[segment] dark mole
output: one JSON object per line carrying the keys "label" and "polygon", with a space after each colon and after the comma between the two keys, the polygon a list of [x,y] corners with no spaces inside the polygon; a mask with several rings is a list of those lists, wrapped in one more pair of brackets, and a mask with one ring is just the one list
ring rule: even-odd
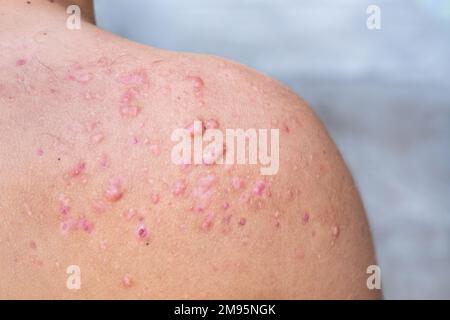
{"label": "dark mole", "polygon": [[146,242],[145,245],[148,246],[149,244],[149,242]]}
{"label": "dark mole", "polygon": [[57,160],[60,161],[62,159],[58,157]]}
{"label": "dark mole", "polygon": [[26,1],[27,4],[31,4],[31,1]]}

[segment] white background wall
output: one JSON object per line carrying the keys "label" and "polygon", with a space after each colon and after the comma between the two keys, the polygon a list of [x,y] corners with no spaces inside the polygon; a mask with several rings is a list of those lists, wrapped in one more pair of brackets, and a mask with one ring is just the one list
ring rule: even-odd
{"label": "white background wall", "polygon": [[[383,278],[385,298],[450,298],[450,0],[312,0],[96,0],[97,21],[100,26],[125,37],[154,46],[172,50],[208,53],[227,57],[252,67],[289,85],[307,100],[325,122],[347,161],[360,188],[371,223]],[[366,28],[366,9],[371,3],[381,7],[382,30],[372,32]]]}

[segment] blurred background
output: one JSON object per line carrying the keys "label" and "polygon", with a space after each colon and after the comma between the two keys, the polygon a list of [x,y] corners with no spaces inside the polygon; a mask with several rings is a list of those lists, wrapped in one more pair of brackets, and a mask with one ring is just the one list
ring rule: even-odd
{"label": "blurred background", "polygon": [[[235,60],[266,74],[288,85],[308,101],[325,123],[351,169],[362,194],[372,229],[379,263],[382,271],[382,285],[386,299],[450,298],[450,0],[311,0],[95,0],[98,26],[135,41],[165,49],[213,54]],[[368,6],[374,4],[381,8],[381,30],[368,30],[366,23]]]}

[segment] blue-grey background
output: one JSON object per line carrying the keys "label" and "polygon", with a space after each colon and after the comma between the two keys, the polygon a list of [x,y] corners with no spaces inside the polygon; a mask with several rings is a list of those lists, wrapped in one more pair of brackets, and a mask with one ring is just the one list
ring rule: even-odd
{"label": "blue-grey background", "polygon": [[[223,56],[240,62],[269,75],[290,86],[307,100],[326,124],[352,171],[363,197],[373,232],[379,262],[382,271],[383,287],[386,298],[450,298],[450,0],[316,0],[312,1],[292,0],[96,0],[97,23],[101,27],[138,42],[170,50],[199,52]],[[367,6],[375,4],[381,8],[381,30],[368,30],[366,26]]]}

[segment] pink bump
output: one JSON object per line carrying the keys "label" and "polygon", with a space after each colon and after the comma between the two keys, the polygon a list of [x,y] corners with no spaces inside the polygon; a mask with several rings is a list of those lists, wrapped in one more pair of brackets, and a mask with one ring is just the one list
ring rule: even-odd
{"label": "pink bump", "polygon": [[27,60],[22,58],[23,59],[18,59],[16,62],[16,66],[22,66],[26,64],[27,62]]}
{"label": "pink bump", "polygon": [[93,135],[91,138],[92,143],[97,144],[101,143],[104,139],[105,138],[103,134],[100,133]]}
{"label": "pink bump", "polygon": [[202,78],[198,76],[188,76],[187,79],[192,82],[193,87],[195,92],[199,92],[204,86],[204,82]]}
{"label": "pink bump", "polygon": [[39,156],[43,156],[44,152],[42,148],[38,148],[36,152],[37,155]]}
{"label": "pink bump", "polygon": [[332,235],[334,238],[338,238],[340,233],[340,231],[339,226],[335,225],[332,228]]}
{"label": "pink bump", "polygon": [[261,180],[262,181],[258,181],[253,187],[252,191],[254,195],[258,196],[262,196],[266,188],[266,184],[265,182]]}
{"label": "pink bump", "polygon": [[70,169],[69,173],[71,177],[78,177],[82,175],[85,172],[86,168],[86,163],[81,161],[80,161],[71,169]]}
{"label": "pink bump", "polygon": [[302,218],[302,222],[303,224],[307,224],[309,221],[310,217],[308,213],[304,213],[303,217]]}
{"label": "pink bump", "polygon": [[135,234],[137,239],[140,240],[148,240],[149,236],[150,236],[150,232],[144,223],[139,223],[136,229],[136,233]]}
{"label": "pink bump", "polygon": [[219,128],[219,124],[218,121],[212,119],[205,122],[207,123],[205,125],[206,129],[215,129]]}
{"label": "pink bump", "polygon": [[122,283],[125,288],[129,288],[133,286],[133,282],[132,278],[128,275],[125,275],[122,280]]}
{"label": "pink bump", "polygon": [[122,197],[124,192],[122,186],[121,180],[117,178],[112,180],[111,179],[109,186],[107,187],[105,195],[107,199],[113,202],[119,201]]}
{"label": "pink bump", "polygon": [[240,218],[239,223],[239,225],[244,226],[246,223],[247,222],[245,218]]}

